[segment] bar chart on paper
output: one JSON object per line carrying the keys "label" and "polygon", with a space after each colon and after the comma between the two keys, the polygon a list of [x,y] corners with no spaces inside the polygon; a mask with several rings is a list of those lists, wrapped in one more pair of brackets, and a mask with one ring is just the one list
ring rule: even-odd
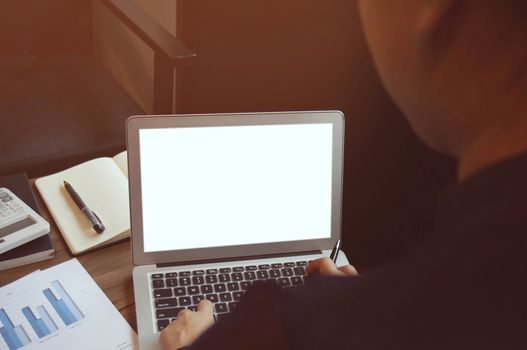
{"label": "bar chart on paper", "polygon": [[[39,341],[44,338],[58,333],[62,327],[71,325],[81,320],[85,317],[83,313],[59,280],[53,280],[48,288],[38,290],[27,295],[22,298],[12,298],[16,301],[10,309],[11,316],[6,312],[5,308],[0,308],[0,335],[9,350],[13,350],[21,348],[31,343],[34,338]],[[14,318],[25,320],[28,323],[16,325],[13,321]],[[28,305],[22,306],[26,298],[33,306]]]}
{"label": "bar chart on paper", "polygon": [[[105,349],[125,350],[133,349],[137,339],[136,335],[128,324],[77,260],[73,259],[43,271],[38,271],[10,284],[0,288],[0,350],[25,350],[42,349],[51,350],[74,349],[78,350]],[[101,327],[102,323],[109,325]]]}

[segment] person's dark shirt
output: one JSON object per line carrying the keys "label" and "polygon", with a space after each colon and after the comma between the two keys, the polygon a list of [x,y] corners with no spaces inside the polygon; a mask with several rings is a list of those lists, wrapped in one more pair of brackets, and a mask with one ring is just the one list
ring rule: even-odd
{"label": "person's dark shirt", "polygon": [[357,277],[321,277],[306,287],[296,290],[283,290],[271,285],[260,286],[247,293],[236,311],[207,331],[191,348],[196,349],[336,349],[340,348],[361,349],[526,349],[527,343],[527,154],[485,169],[448,191],[440,202],[433,231],[425,244],[407,258],[395,265]]}

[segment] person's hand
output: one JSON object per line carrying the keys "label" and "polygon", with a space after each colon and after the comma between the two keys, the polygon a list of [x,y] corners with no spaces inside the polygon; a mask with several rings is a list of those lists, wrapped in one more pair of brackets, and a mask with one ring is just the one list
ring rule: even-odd
{"label": "person's hand", "polygon": [[200,301],[195,312],[185,309],[178,313],[176,320],[170,323],[170,325],[161,332],[160,339],[160,343],[163,350],[175,350],[186,346],[190,346],[200,335],[212,325],[214,324],[213,309],[213,304],[207,299]]}
{"label": "person's hand", "polygon": [[357,276],[358,274],[357,270],[351,265],[346,265],[338,267],[334,264],[332,260],[326,257],[320,259],[314,260],[309,263],[306,269],[307,273],[310,274],[319,273],[323,275],[346,276]]}

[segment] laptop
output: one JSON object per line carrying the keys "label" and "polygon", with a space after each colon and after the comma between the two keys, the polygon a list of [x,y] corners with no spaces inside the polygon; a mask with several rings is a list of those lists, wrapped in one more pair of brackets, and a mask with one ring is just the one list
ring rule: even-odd
{"label": "laptop", "polygon": [[[172,321],[183,308],[195,309],[200,300],[206,298],[214,304],[215,318],[218,322],[236,307],[244,292],[255,285],[270,280],[285,288],[301,287],[306,279],[305,268],[310,260],[328,256],[340,237],[342,188],[344,124],[343,113],[337,111],[145,116],[130,117],[126,124],[129,174],[134,289],[137,321],[141,349],[157,349],[159,333]],[[337,260],[338,265],[349,263],[342,251]]]}

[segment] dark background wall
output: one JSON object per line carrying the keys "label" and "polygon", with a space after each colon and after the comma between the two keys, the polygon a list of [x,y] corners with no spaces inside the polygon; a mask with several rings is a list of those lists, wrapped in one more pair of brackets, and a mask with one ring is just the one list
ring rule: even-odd
{"label": "dark background wall", "polygon": [[432,220],[437,196],[444,187],[454,181],[454,165],[452,160],[432,152],[418,140],[397,108],[388,97],[376,73],[361,30],[356,1],[336,0],[324,2],[309,0],[269,0],[260,2],[240,0],[178,0],[178,36],[198,53],[198,59],[176,71],[179,83],[177,112],[187,113],[336,109],[342,110],[346,117],[345,174],[343,224],[344,249],[353,263],[361,269],[371,268],[403,256],[425,237]]}
{"label": "dark background wall", "polygon": [[90,0],[48,0],[44,3],[40,0],[21,0],[17,1],[0,1],[0,56],[20,54],[25,51],[39,56],[44,55],[69,52],[78,52],[87,53],[91,51],[91,21]]}

